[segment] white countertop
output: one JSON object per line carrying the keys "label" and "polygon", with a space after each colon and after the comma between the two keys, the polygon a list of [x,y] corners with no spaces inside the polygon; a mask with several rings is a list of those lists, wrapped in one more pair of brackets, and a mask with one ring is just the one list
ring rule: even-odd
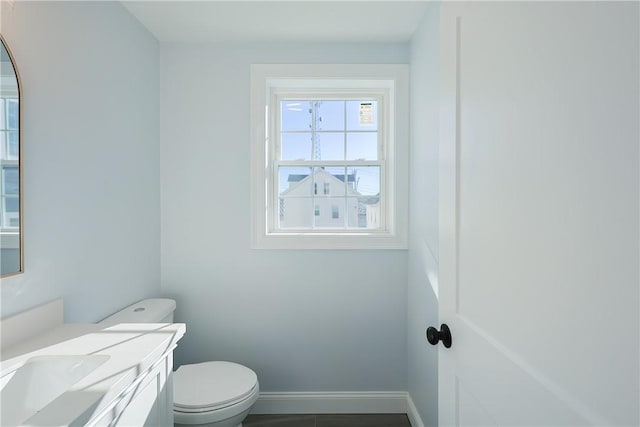
{"label": "white countertop", "polygon": [[136,379],[140,374],[144,373],[168,353],[172,351],[187,329],[184,324],[120,324],[105,328],[98,324],[62,324],[41,335],[1,351],[0,377],[7,378],[30,358],[36,356],[83,355],[106,355],[110,358],[95,370],[76,383],[65,393],[46,407],[39,413],[29,419],[29,425],[68,425],[93,407],[87,420],[98,415]]}

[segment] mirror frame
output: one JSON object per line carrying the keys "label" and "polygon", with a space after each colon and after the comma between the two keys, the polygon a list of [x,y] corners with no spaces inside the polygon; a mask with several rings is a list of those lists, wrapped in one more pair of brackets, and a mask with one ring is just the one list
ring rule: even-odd
{"label": "mirror frame", "polygon": [[19,208],[19,269],[13,272],[2,274],[0,270],[0,278],[4,278],[24,273],[24,224],[23,169],[23,150],[22,146],[23,142],[23,132],[22,128],[23,122],[23,108],[22,85],[19,71],[14,57],[3,35],[0,33],[0,41],[7,52],[13,68],[16,77],[18,94],[18,186]]}

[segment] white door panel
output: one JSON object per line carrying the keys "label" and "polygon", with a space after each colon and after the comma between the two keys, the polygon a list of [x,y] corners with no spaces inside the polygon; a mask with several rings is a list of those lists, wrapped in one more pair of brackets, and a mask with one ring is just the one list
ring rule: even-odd
{"label": "white door panel", "polygon": [[453,337],[452,349],[440,349],[440,419],[442,424],[491,425],[637,425],[639,421],[639,342],[638,241],[639,237],[638,182],[638,3],[600,3],[506,3],[444,4],[441,19],[441,77],[440,270],[439,285],[441,322],[449,324]]}

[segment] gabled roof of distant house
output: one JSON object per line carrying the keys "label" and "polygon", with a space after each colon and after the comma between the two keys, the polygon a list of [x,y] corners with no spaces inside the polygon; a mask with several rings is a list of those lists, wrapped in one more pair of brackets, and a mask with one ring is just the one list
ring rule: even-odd
{"label": "gabled roof of distant house", "polygon": [[360,197],[358,202],[364,205],[374,205],[379,203],[380,201],[380,194],[378,193],[377,195],[373,196]]}
{"label": "gabled roof of distant house", "polygon": [[[308,177],[310,175],[306,174],[290,174],[288,178],[288,182],[299,182]],[[348,182],[355,182],[355,173],[353,174],[348,174],[347,176]],[[344,182],[344,174],[340,175],[330,174],[334,177],[338,179],[343,182]]]}
{"label": "gabled roof of distant house", "polygon": [[[291,192],[300,186],[305,182],[310,180],[311,175],[301,174],[291,174],[288,178],[288,182],[292,183],[289,187],[280,194],[283,195]],[[331,179],[341,182],[344,182],[345,176],[344,174],[340,175],[334,175],[328,172],[324,168],[316,169],[315,175],[323,174],[327,176]],[[355,174],[347,174],[347,178],[349,183],[354,183],[356,179]],[[348,185],[347,190],[352,196],[359,196],[360,194],[352,188],[351,189]]]}

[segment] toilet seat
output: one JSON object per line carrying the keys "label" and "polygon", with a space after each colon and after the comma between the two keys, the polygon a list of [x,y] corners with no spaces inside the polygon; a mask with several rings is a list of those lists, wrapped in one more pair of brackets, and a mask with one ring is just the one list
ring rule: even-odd
{"label": "toilet seat", "polygon": [[196,364],[182,365],[173,374],[174,388],[174,411],[184,413],[198,413],[215,411],[238,404],[253,397],[257,397],[258,382],[256,374],[249,368],[232,362],[215,361]]}
{"label": "toilet seat", "polygon": [[253,402],[252,396],[257,396],[258,392],[258,386],[256,385],[249,395],[239,399],[222,404],[215,404],[208,406],[195,407],[191,408],[178,405],[174,403],[174,412],[177,412],[185,414],[197,414],[207,412],[221,411],[223,409],[242,404],[243,402],[251,400],[251,405]]}

